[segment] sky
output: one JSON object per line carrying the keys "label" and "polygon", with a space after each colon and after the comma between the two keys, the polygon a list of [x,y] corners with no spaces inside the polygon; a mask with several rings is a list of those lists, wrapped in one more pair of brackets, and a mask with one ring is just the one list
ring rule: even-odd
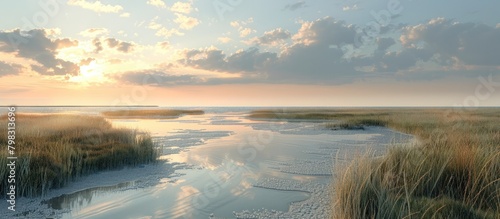
{"label": "sky", "polygon": [[171,106],[468,106],[500,106],[500,16],[497,12],[500,2],[495,0],[474,1],[386,0],[272,0],[142,0],[130,1],[108,0],[20,0],[4,3],[0,10],[0,105],[148,105]]}

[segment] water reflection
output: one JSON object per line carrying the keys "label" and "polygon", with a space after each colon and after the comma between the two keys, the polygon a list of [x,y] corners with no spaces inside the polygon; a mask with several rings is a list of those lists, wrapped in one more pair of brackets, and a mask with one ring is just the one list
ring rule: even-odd
{"label": "water reflection", "polygon": [[352,132],[334,132],[320,129],[317,123],[296,121],[292,123],[280,121],[252,121],[245,118],[242,113],[208,113],[204,115],[188,116],[172,120],[143,120],[139,119],[127,120],[110,120],[114,126],[133,128],[150,132],[162,149],[161,158],[171,163],[189,164],[176,166],[176,174],[166,178],[162,175],[158,175],[160,183],[152,187],[123,190],[123,188],[134,188],[134,184],[123,184],[86,190],[52,199],[48,203],[53,209],[71,209],[70,213],[63,215],[64,218],[86,217],[101,218],[207,218],[212,213],[219,217],[233,218],[233,211],[239,211],[264,208],[287,211],[291,203],[302,201],[311,197],[309,190],[279,191],[280,185],[272,185],[268,188],[255,186],[263,179],[267,178],[288,180],[298,184],[318,183],[326,186],[331,179],[331,173],[333,157],[337,151],[343,148],[366,148],[367,142],[377,145],[387,145],[387,133],[382,133],[376,129]]}
{"label": "water reflection", "polygon": [[51,199],[47,201],[43,201],[44,204],[48,204],[48,206],[54,209],[60,210],[65,209],[78,209],[84,206],[89,205],[94,197],[98,197],[100,195],[105,195],[106,193],[115,192],[128,188],[130,188],[135,185],[135,182],[124,182],[116,185],[99,187],[86,189],[75,193],[69,194],[64,194],[60,196]]}

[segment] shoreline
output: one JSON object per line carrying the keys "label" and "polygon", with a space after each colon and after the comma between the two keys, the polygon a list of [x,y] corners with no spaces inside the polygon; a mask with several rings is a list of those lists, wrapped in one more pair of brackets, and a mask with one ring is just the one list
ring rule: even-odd
{"label": "shoreline", "polygon": [[183,167],[173,167],[178,164],[168,163],[160,159],[157,163],[147,164],[136,167],[127,167],[117,170],[111,170],[99,172],[78,178],[71,182],[63,188],[49,190],[44,197],[36,197],[32,198],[20,197],[16,200],[16,212],[8,210],[6,205],[0,212],[1,215],[11,218],[46,218],[50,217],[59,218],[65,213],[69,212],[69,209],[61,210],[53,209],[45,202],[63,195],[69,195],[91,189],[95,189],[100,187],[113,186],[129,182],[134,182],[134,186],[121,189],[122,190],[135,189],[153,186],[159,183],[160,179],[170,177],[177,169]]}

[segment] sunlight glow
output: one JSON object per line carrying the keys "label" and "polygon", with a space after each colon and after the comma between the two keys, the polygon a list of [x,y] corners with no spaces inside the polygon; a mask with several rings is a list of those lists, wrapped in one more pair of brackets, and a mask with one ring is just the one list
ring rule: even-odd
{"label": "sunlight glow", "polygon": [[108,81],[108,80],[103,74],[104,65],[98,64],[95,60],[88,64],[89,65],[84,65],[80,66],[80,74],[77,76],[70,78],[69,81],[78,83],[81,85],[99,84]]}

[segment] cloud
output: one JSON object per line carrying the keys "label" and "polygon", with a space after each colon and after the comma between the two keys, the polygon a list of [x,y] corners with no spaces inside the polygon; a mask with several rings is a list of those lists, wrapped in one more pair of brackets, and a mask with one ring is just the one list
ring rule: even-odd
{"label": "cloud", "polygon": [[126,72],[117,77],[117,80],[128,83],[136,84],[141,85],[146,85],[167,87],[176,86],[187,85],[200,84],[204,82],[200,77],[193,75],[175,75],[169,72],[160,70],[143,70],[145,71]]}
{"label": "cloud", "polygon": [[299,43],[287,48],[283,51],[282,51],[278,61],[272,66],[270,78],[274,80],[295,83],[299,82],[302,83],[327,83],[332,84],[353,82],[352,81],[362,76],[363,73],[356,70],[353,62],[348,62],[342,58],[343,54],[342,49],[325,47],[324,44],[319,43],[306,45]]}
{"label": "cloud", "polygon": [[219,37],[218,40],[219,42],[224,43],[230,43],[228,42],[232,41],[232,39],[228,37]]}
{"label": "cloud", "polygon": [[429,21],[428,23],[405,27],[400,38],[402,45],[406,47],[416,47],[421,46],[438,54],[443,62],[448,62],[454,60],[458,60],[466,64],[471,65],[500,66],[500,33],[500,29],[483,24],[473,23],[464,23],[456,22],[442,18],[437,18]]}
{"label": "cloud", "polygon": [[[265,32],[263,36],[254,39],[258,44],[269,45],[284,40],[292,38],[293,44],[281,47],[279,52],[268,52],[260,51],[257,47],[238,51],[232,54],[226,54],[221,50],[212,47],[204,49],[185,50],[182,58],[178,63],[191,68],[230,73],[237,73],[243,76],[238,83],[250,82],[273,83],[299,83],[338,84],[349,83],[379,74],[393,74],[400,71],[408,70],[420,62],[430,62],[434,56],[433,52],[425,48],[403,48],[399,46],[397,51],[389,51],[387,50],[398,42],[393,37],[379,37],[376,41],[376,47],[371,50],[366,50],[362,56],[354,56],[349,60],[345,58],[345,53],[342,49],[343,44],[353,46],[357,27],[328,17],[309,22],[303,22],[299,30],[294,35],[283,29],[277,29]],[[234,22],[233,26],[241,27]],[[214,83],[213,79],[210,83]]]}
{"label": "cloud", "polygon": [[155,35],[163,37],[168,38],[174,35],[181,36],[182,36],[185,34],[174,28],[170,29],[168,29],[164,27],[162,27],[157,31]]}
{"label": "cloud", "polygon": [[99,38],[95,38],[92,42],[95,48],[94,53],[98,53],[104,50],[103,45],[103,41],[105,42],[108,48],[116,49],[116,50],[124,53],[128,53],[134,50],[135,45],[131,43],[118,40],[114,38],[105,38],[107,39],[102,40]]}
{"label": "cloud", "polygon": [[219,50],[215,48],[209,48],[205,49],[196,50],[198,49],[188,50],[183,51],[184,58],[178,61],[186,66],[190,66],[195,68],[211,70],[224,71],[226,68],[225,56],[222,50]]}
{"label": "cloud", "polygon": [[199,20],[193,17],[189,17],[179,13],[176,13],[177,18],[173,21],[181,26],[178,26],[182,29],[189,30],[193,28],[199,24],[200,23]]}
{"label": "cloud", "polygon": [[256,48],[250,48],[246,50],[241,50],[227,57],[227,70],[230,71],[237,72],[241,71],[248,72],[256,72],[263,71],[265,72],[269,65],[277,61],[277,54],[270,52],[261,52]]}
{"label": "cloud", "polygon": [[351,6],[347,5],[342,8],[343,11],[350,11],[359,10],[359,6],[356,4],[355,4]]}
{"label": "cloud", "polygon": [[[193,68],[232,73],[241,73],[248,76],[249,81],[255,82],[256,78],[261,78],[261,82],[276,83],[347,83],[357,79],[366,73],[354,69],[356,63],[348,62],[342,58],[344,52],[339,48],[331,48],[330,45],[337,44],[354,43],[355,27],[328,17],[311,22],[304,22],[298,33],[293,36],[294,44],[283,48],[279,53],[271,52],[263,52],[256,48],[251,48],[227,55],[222,50],[211,48],[185,51],[183,59],[179,60],[179,63]],[[264,44],[268,44],[291,37],[291,33],[282,29],[276,29],[265,33],[263,37],[257,39]]]}
{"label": "cloud", "polygon": [[120,17],[130,17],[130,13],[127,12],[125,13],[120,14]]}
{"label": "cloud", "polygon": [[375,63],[373,67],[375,67],[374,72],[395,72],[408,69],[414,66],[419,61],[426,62],[430,60],[434,53],[426,49],[418,48],[408,48],[400,51],[386,53],[380,57],[375,56],[371,58],[371,63]]}
{"label": "cloud", "polygon": [[21,65],[0,61],[0,77],[8,75],[17,75],[21,73],[23,69],[23,68]]}
{"label": "cloud", "polygon": [[193,68],[224,72],[233,73],[252,72],[256,72],[260,70],[265,70],[268,64],[277,60],[277,53],[261,52],[256,48],[252,48],[245,50],[238,51],[233,54],[226,56],[223,51],[212,47],[212,48],[201,49],[185,50],[183,54],[183,58],[178,61],[179,63]]}
{"label": "cloud", "polygon": [[[298,31],[294,34],[279,28],[266,32],[260,37],[254,39],[257,45],[271,45],[283,40],[292,39],[292,44],[281,46],[277,52],[262,51],[253,47],[228,54],[222,50],[212,47],[201,49],[187,49],[181,54],[182,58],[175,64],[194,69],[233,74],[239,76],[230,80],[223,78],[196,79],[189,77],[182,77],[182,84],[258,83],[337,84],[343,84],[370,78],[403,75],[407,75],[402,79],[411,80],[420,80],[437,76],[433,73],[424,72],[412,73],[419,68],[420,63],[431,63],[445,66],[450,64],[437,62],[436,57],[456,46],[440,45],[445,48],[438,47],[434,43],[443,42],[440,37],[431,37],[434,32],[442,34],[451,27],[444,26],[427,33],[422,25],[404,27],[400,25],[401,40],[397,41],[394,37],[394,32],[387,34],[382,34],[374,41],[376,45],[364,48],[361,54],[355,54],[347,60],[342,46],[349,45],[354,48],[357,26],[328,17],[316,20],[302,23]],[[477,24],[459,27],[458,33],[464,32],[468,34],[451,34],[447,36],[462,39],[462,43],[470,43],[466,37],[472,30],[476,38],[480,33]],[[490,36],[496,33],[497,28],[483,26],[481,30]],[[242,29],[242,22],[232,21],[231,26]],[[497,39],[481,37],[490,43],[495,43]],[[441,22],[434,21],[424,26],[441,24]],[[230,39],[224,38],[220,41],[226,41]],[[163,71],[163,76],[169,75]],[[463,49],[467,52],[467,46]],[[173,80],[178,78],[168,78]],[[458,25],[454,23],[449,25]]]}
{"label": "cloud", "polygon": [[111,59],[107,60],[107,63],[112,64],[119,64],[123,63],[123,60],[119,59]]}
{"label": "cloud", "polygon": [[236,28],[240,27],[240,25],[238,21],[234,21],[230,22],[230,24],[231,26]]}
{"label": "cloud", "polygon": [[[390,77],[405,80],[431,80],[457,73],[464,76],[473,71],[477,74],[477,70],[464,65],[481,65],[483,72],[491,72],[498,67],[500,60],[500,42],[499,28],[482,24],[453,22],[443,19],[435,19],[419,25],[395,25],[392,32],[382,33],[373,40],[374,44],[363,48],[347,58],[344,46],[349,46],[356,50],[355,42],[357,26],[328,17],[311,21],[303,22],[295,34],[279,28],[266,32],[260,37],[253,38],[257,45],[271,45],[283,40],[292,39],[290,44],[280,46],[276,52],[264,51],[254,47],[232,53],[227,53],[220,49],[213,47],[201,49],[186,49],[182,52],[181,57],[175,64],[188,69],[211,71],[222,75],[233,74],[236,78],[202,78],[191,75],[179,75],[163,70],[157,70],[134,75],[135,80],[129,78],[128,81],[138,81],[138,75],[163,78],[170,83],[158,83],[157,86],[173,86],[177,80],[179,84],[197,84],[252,83],[332,84],[344,84],[359,81]],[[232,21],[230,25],[241,30],[245,28],[242,21]],[[221,38],[220,41],[228,41],[228,38]],[[431,68],[422,68],[422,66],[431,66]],[[450,68],[454,71],[445,71]]]}
{"label": "cloud", "polygon": [[187,85],[210,85],[233,84],[262,83],[266,81],[258,78],[248,77],[217,78],[205,78],[198,75],[186,74],[174,74],[168,70],[160,69],[152,69],[150,70],[137,71],[127,72],[123,73],[115,77],[116,80],[121,82],[144,86],[171,87]]}
{"label": "cloud", "polygon": [[275,45],[291,37],[291,35],[289,31],[281,29],[282,28],[278,28],[271,31],[269,31],[265,32],[263,36],[253,39],[254,43],[261,45]]}
{"label": "cloud", "polygon": [[230,22],[230,25],[233,27],[238,29],[240,37],[242,37],[242,38],[247,36],[253,32],[257,32],[256,31],[251,29],[252,28],[246,28],[243,26],[253,23],[253,17],[249,18],[245,21],[234,21]]}
{"label": "cloud", "polygon": [[118,13],[123,10],[123,7],[119,5],[114,5],[104,4],[99,1],[89,2],[85,0],[68,0],[68,5],[78,6],[79,7],[97,12],[102,13]]}
{"label": "cloud", "polygon": [[57,39],[54,41],[57,49],[61,49],[65,48],[78,46],[78,41],[69,39],[68,38],[65,38],[61,39]]}
{"label": "cloud", "polygon": [[147,4],[155,6],[161,8],[166,8],[166,5],[164,1],[160,0],[148,0],[147,3]]}
{"label": "cloud", "polygon": [[98,36],[105,35],[106,35],[110,32],[105,28],[90,28],[78,33],[81,35],[85,37],[89,37],[94,38]]}
{"label": "cloud", "polygon": [[315,21],[302,23],[302,25],[297,34],[292,37],[296,42],[307,45],[314,43],[320,43],[326,46],[335,45],[354,44],[354,40],[356,35],[356,27],[353,25],[347,24],[343,21],[339,21],[334,19],[330,17],[324,17],[326,18],[319,19]]}
{"label": "cloud", "polygon": [[[362,58],[355,58],[355,63],[359,66],[363,66],[368,67],[369,71],[374,73],[395,72],[411,72],[412,68],[418,68],[418,63],[427,63],[434,66],[443,71],[448,71],[453,70],[454,72],[475,71],[488,71],[494,67],[500,66],[500,32],[497,28],[482,24],[472,23],[464,23],[456,22],[442,18],[435,18],[426,23],[422,24],[405,26],[401,27],[402,32],[399,38],[400,45],[396,51],[387,52],[388,48],[397,43],[393,38],[380,38],[376,40],[377,48],[371,56],[366,56]],[[437,77],[436,72],[432,75],[419,71],[420,77],[413,76],[410,78],[428,78]],[[442,71],[442,75],[447,74]]]}
{"label": "cloud", "polygon": [[19,57],[30,59],[36,61],[38,64],[31,65],[32,69],[43,75],[63,75],[67,74],[72,75],[79,75],[79,67],[74,63],[57,58],[58,50],[78,45],[78,41],[65,38],[53,40],[47,37],[47,32],[42,29],[36,29],[22,32],[18,29],[10,31],[0,31],[0,52],[12,53]]}
{"label": "cloud", "polygon": [[79,64],[81,66],[85,65],[89,65],[92,61],[96,61],[95,60],[94,58],[85,58],[87,59],[82,59]]}
{"label": "cloud", "polygon": [[94,52],[97,53],[101,52],[103,49],[102,43],[99,38],[95,38],[92,42],[92,43],[94,46],[95,47]]}
{"label": "cloud", "polygon": [[377,44],[377,50],[380,51],[385,51],[391,46],[397,43],[396,42],[393,38],[385,37],[387,38],[378,38],[376,42]]}
{"label": "cloud", "polygon": [[240,37],[242,37],[242,38],[247,36],[253,32],[255,32],[255,30],[253,30],[250,28],[240,28],[240,32],[239,30]]}
{"label": "cloud", "polygon": [[150,29],[157,30],[161,28],[163,28],[161,27],[163,26],[156,21],[160,18],[157,16],[156,17],[152,19],[148,25],[149,30]]}
{"label": "cloud", "polygon": [[125,53],[131,52],[135,46],[131,43],[120,41],[114,38],[107,38],[105,41],[110,48],[114,48],[119,51]]}
{"label": "cloud", "polygon": [[148,23],[148,28],[156,31],[155,35],[167,38],[171,37],[173,35],[182,36],[185,34],[174,28],[170,29],[169,29],[158,23],[157,20],[159,19],[158,15],[157,17],[153,18],[149,24]]}
{"label": "cloud", "polygon": [[167,41],[162,41],[164,42],[159,42],[155,45],[158,47],[165,50],[170,48],[171,46],[169,42]]}
{"label": "cloud", "polygon": [[284,9],[287,10],[293,11],[298,9],[307,7],[305,1],[301,1],[293,4],[287,4]]}
{"label": "cloud", "polygon": [[192,9],[193,10],[192,6],[192,2],[178,2],[174,3],[170,9],[173,12],[187,14],[191,13]]}

